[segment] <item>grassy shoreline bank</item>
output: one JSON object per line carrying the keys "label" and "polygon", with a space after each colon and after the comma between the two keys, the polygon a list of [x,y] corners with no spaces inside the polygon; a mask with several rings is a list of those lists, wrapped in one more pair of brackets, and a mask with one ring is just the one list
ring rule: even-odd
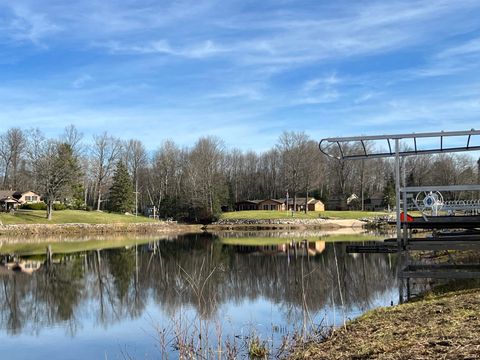
{"label": "grassy shoreline bank", "polygon": [[14,213],[0,213],[0,225],[40,224],[66,224],[71,223],[94,224],[131,223],[154,223],[154,220],[144,216],[139,216],[119,214],[97,211],[69,210],[64,210],[54,211],[52,220],[46,219],[46,213],[42,210],[19,210]]}
{"label": "grassy shoreline bank", "polygon": [[322,342],[299,344],[291,356],[289,360],[304,359],[428,359],[433,358],[460,359],[478,359],[480,355],[480,339],[478,335],[480,327],[480,315],[477,310],[480,303],[480,285],[472,289],[425,295],[422,299],[391,307],[375,309],[348,323],[346,328],[334,332],[331,337]]}
{"label": "grassy shoreline bank", "polygon": [[351,219],[358,220],[364,218],[368,218],[389,215],[389,213],[383,212],[359,211],[333,211],[328,210],[324,211],[310,211],[306,213],[299,211],[295,212],[287,211],[257,210],[248,210],[244,211],[236,211],[223,213],[220,218],[220,220],[236,220],[245,219],[256,220],[279,219]]}
{"label": "grassy shoreline bank", "polygon": [[179,224],[175,222],[169,222],[154,220],[146,217],[94,211],[67,210],[55,211],[52,221],[47,220],[44,211],[36,210],[19,210],[13,214],[7,213],[0,213],[0,235],[21,235],[42,234],[47,235],[54,234],[77,233],[136,232],[187,232],[207,230],[212,231],[239,230],[282,230],[314,228],[318,229],[353,228],[361,228],[366,224],[358,219],[368,217],[385,215],[382,213],[378,213],[355,211],[332,211],[303,213],[297,212],[293,218],[290,212],[268,211],[247,211],[227,213],[222,214],[221,218],[218,222],[205,226],[189,224]]}
{"label": "grassy shoreline bank", "polygon": [[[325,339],[305,343],[297,342],[288,360],[307,359],[435,359],[480,359],[480,314],[478,310],[480,306],[480,279],[470,279],[468,280],[453,280],[433,288],[408,302],[390,307],[376,308],[347,323],[346,327],[337,330]],[[480,253],[474,250],[467,252],[454,252],[447,255],[429,251],[422,252],[419,256],[426,258],[434,258],[441,262],[447,262],[453,259],[458,263],[469,262],[480,257]]]}

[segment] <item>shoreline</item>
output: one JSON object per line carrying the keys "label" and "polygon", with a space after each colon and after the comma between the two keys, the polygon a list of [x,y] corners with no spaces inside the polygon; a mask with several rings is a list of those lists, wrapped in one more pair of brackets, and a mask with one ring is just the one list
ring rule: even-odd
{"label": "shoreline", "polygon": [[[476,336],[480,325],[478,310],[480,303],[480,279],[452,279],[447,282],[439,284],[404,303],[388,307],[375,308],[354,319],[347,322],[345,327],[335,330],[331,334],[320,339],[295,343],[288,359],[362,359],[449,358],[480,359],[480,338]],[[471,251],[466,254],[455,253],[452,258],[459,263],[480,257],[479,252]],[[426,251],[419,255],[423,258],[435,258],[441,262],[448,262],[452,257],[438,254],[433,251]]]}
{"label": "shoreline", "polygon": [[480,317],[478,313],[478,306],[480,302],[480,288],[478,283],[474,287],[460,290],[433,292],[427,292],[423,297],[398,305],[374,309],[347,323],[345,327],[337,330],[322,340],[301,343],[297,343],[288,359],[292,360],[301,359],[376,359],[437,358],[459,358],[472,359],[477,358],[480,351],[480,339],[477,332],[480,325]]}
{"label": "shoreline", "polygon": [[365,227],[366,223],[362,221],[354,219],[229,219],[227,220],[221,220],[205,226],[205,229],[218,231],[221,230],[250,230],[255,229],[259,230],[306,229],[332,229],[351,228],[360,229]]}
{"label": "shoreline", "polygon": [[116,233],[147,234],[153,233],[164,234],[211,231],[260,230],[293,230],[316,229],[361,229],[365,226],[365,222],[352,219],[269,219],[265,220],[253,219],[247,219],[243,220],[237,220],[221,221],[207,225],[195,224],[180,224],[176,222],[168,222],[164,221],[139,223],[110,223],[100,224],[78,223],[48,224],[4,224],[0,225],[0,238],[6,236],[58,235],[73,234],[105,234]]}
{"label": "shoreline", "polygon": [[7,236],[26,236],[49,235],[84,234],[119,234],[123,233],[136,234],[170,234],[177,233],[198,232],[202,231],[202,225],[181,224],[170,222],[163,222],[153,223],[121,223],[99,224],[77,223],[53,224],[16,224],[0,225],[0,238]]}

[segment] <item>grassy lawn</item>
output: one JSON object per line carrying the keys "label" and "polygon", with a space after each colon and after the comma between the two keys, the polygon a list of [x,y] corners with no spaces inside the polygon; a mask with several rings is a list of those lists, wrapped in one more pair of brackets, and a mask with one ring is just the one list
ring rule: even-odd
{"label": "grassy lawn", "polygon": [[48,221],[46,218],[46,211],[40,210],[18,210],[15,214],[5,213],[0,213],[0,222],[5,225],[12,224],[57,224],[74,223],[97,224],[122,223],[136,223],[151,222],[155,220],[142,216],[137,217],[130,215],[114,214],[103,212],[92,211],[90,212],[78,210],[68,210],[54,211],[52,215],[52,220]]}
{"label": "grassy lawn", "polygon": [[[293,218],[304,219],[313,219],[321,217],[324,217],[336,219],[358,219],[368,217],[383,216],[388,213],[382,212],[352,211],[326,211],[316,212],[311,211],[306,214],[303,212],[295,212]],[[222,214],[221,219],[279,219],[292,218],[292,212],[282,211],[254,210],[249,211],[245,211],[227,212]]]}

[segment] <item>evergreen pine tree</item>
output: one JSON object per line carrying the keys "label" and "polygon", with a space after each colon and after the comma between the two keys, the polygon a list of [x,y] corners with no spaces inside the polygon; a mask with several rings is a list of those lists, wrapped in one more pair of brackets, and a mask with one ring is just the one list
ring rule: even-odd
{"label": "evergreen pine tree", "polygon": [[123,213],[132,211],[134,207],[134,187],[126,166],[123,162],[119,161],[116,168],[113,178],[113,182],[109,192],[109,207],[111,211],[116,212]]}
{"label": "evergreen pine tree", "polygon": [[391,210],[395,205],[396,201],[395,182],[393,175],[390,174],[387,180],[383,193],[383,206],[388,206]]}

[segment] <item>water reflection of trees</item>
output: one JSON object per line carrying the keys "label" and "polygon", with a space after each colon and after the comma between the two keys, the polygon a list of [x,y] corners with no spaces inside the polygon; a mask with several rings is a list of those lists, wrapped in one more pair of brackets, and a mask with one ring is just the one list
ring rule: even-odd
{"label": "water reflection of trees", "polygon": [[321,253],[311,254],[306,243],[293,243],[286,246],[244,247],[223,245],[207,234],[190,236],[174,241],[159,241],[149,245],[121,249],[97,251],[65,257],[62,262],[43,267],[32,275],[18,274],[3,275],[1,279],[3,288],[0,294],[0,327],[12,334],[23,332],[37,332],[45,326],[53,324],[64,324],[73,335],[84,316],[93,317],[99,324],[106,326],[127,317],[136,318],[143,313],[149,300],[159,304],[163,311],[172,316],[185,307],[194,308],[201,317],[209,318],[215,315],[220,305],[230,302],[237,303],[262,297],[280,305],[286,315],[291,311],[306,310],[315,313],[327,307],[338,306],[343,301],[346,310],[369,307],[374,299],[394,285],[394,271],[387,255],[346,255],[343,243],[327,243]]}

